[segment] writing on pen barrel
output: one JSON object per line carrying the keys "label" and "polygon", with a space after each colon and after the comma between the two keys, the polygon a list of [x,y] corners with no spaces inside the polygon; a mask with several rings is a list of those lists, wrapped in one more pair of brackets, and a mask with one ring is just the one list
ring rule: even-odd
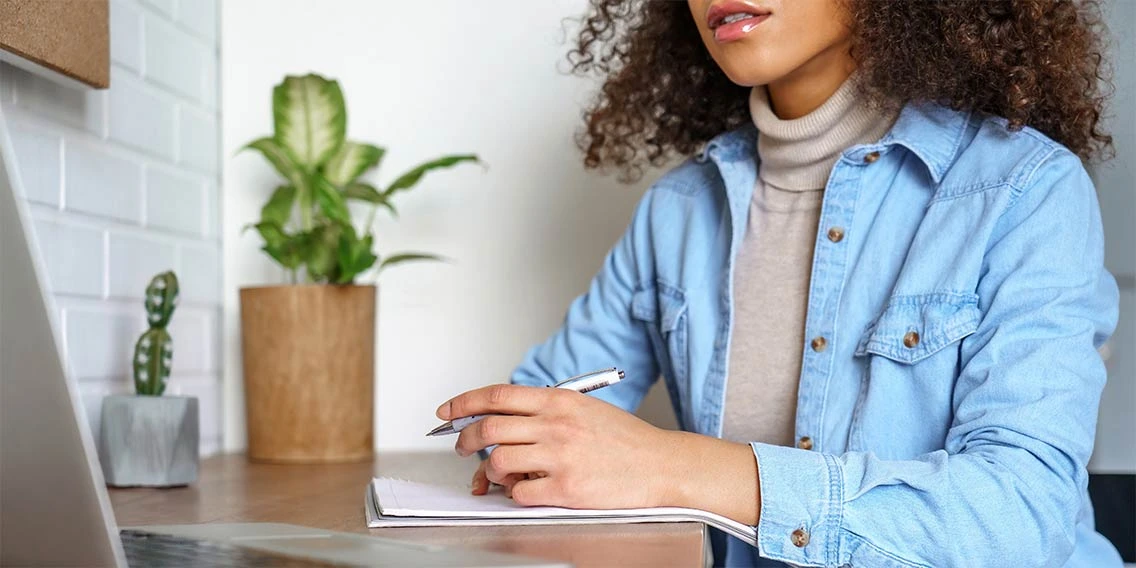
{"label": "writing on pen barrel", "polygon": [[[613,367],[599,370],[575,376],[564,380],[553,386],[557,387],[582,393],[586,393],[606,387],[621,381],[626,376],[623,371]],[[428,436],[434,436],[454,434],[492,414],[486,414],[458,418],[440,425],[426,434]]]}

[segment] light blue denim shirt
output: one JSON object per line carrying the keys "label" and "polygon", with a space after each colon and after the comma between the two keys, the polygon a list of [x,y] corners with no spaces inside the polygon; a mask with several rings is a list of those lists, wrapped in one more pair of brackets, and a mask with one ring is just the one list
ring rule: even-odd
{"label": "light blue denim shirt", "polygon": [[[1120,566],[1117,551],[1094,529],[1085,468],[1092,450],[1099,401],[1106,374],[1098,349],[1113,331],[1119,314],[1115,279],[1104,269],[1102,224],[1095,190],[1078,157],[1033,129],[1010,132],[1004,120],[928,105],[908,104],[889,133],[877,143],[847,148],[832,170],[825,191],[812,266],[795,436],[811,440],[811,449],[751,444],[759,467],[761,507],[756,546],[730,539],[725,563],[744,567],[760,564],[759,556],[803,566]],[[667,173],[645,193],[624,236],[614,247],[587,292],[571,305],[562,328],[528,354],[511,379],[515,384],[546,385],[583,371],[614,365],[625,369],[627,380],[596,395],[627,410],[634,410],[657,377],[664,377],[682,429],[720,437],[732,326],[733,264],[743,236],[758,165],[752,125],[714,138],[703,153]]]}

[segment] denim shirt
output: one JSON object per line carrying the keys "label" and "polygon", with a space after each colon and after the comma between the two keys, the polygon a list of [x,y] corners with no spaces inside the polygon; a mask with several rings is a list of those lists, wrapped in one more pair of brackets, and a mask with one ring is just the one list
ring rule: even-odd
{"label": "denim shirt", "polygon": [[[1094,529],[1086,472],[1106,372],[1098,350],[1116,327],[1119,290],[1103,264],[1103,230],[1095,190],[1078,156],[1033,129],[1010,131],[1003,119],[926,104],[908,104],[883,140],[847,149],[834,166],[825,189],[812,266],[795,429],[799,448],[751,443],[758,467],[761,503],[757,542],[729,541],[725,564],[751,567],[767,559],[805,566],[1120,566],[1117,551]],[[543,385],[596,367],[621,366],[628,378],[596,395],[624,409],[634,410],[657,377],[663,376],[682,429],[720,437],[732,326],[733,269],[757,173],[756,130],[749,126],[717,137],[699,154],[663,176],[644,195],[628,228],[585,293],[571,304],[562,328],[530,351],[512,377],[514,384]]]}

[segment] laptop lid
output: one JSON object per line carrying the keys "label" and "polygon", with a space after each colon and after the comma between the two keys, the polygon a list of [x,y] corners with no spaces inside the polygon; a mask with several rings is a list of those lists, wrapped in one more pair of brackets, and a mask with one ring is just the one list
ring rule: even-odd
{"label": "laptop lid", "polygon": [[0,107],[0,566],[50,565],[97,566],[126,565],[92,437],[74,380],[68,376],[60,347],[62,343],[55,313],[47,294],[45,274],[30,221],[6,123]]}

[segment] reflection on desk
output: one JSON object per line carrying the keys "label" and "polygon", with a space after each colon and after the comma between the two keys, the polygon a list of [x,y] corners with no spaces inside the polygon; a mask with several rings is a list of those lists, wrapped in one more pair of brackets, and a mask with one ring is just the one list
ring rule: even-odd
{"label": "reflection on desk", "polygon": [[198,483],[182,489],[110,489],[110,495],[119,526],[216,522],[278,522],[420,542],[468,547],[572,562],[581,568],[619,566],[703,566],[704,528],[698,523],[550,526],[401,528],[367,530],[364,517],[363,496],[366,484],[375,476],[388,476],[440,484],[468,484],[477,464],[476,459],[463,459],[450,452],[381,453],[372,462],[349,464],[303,465],[252,464],[242,455],[222,455],[202,460]]}

